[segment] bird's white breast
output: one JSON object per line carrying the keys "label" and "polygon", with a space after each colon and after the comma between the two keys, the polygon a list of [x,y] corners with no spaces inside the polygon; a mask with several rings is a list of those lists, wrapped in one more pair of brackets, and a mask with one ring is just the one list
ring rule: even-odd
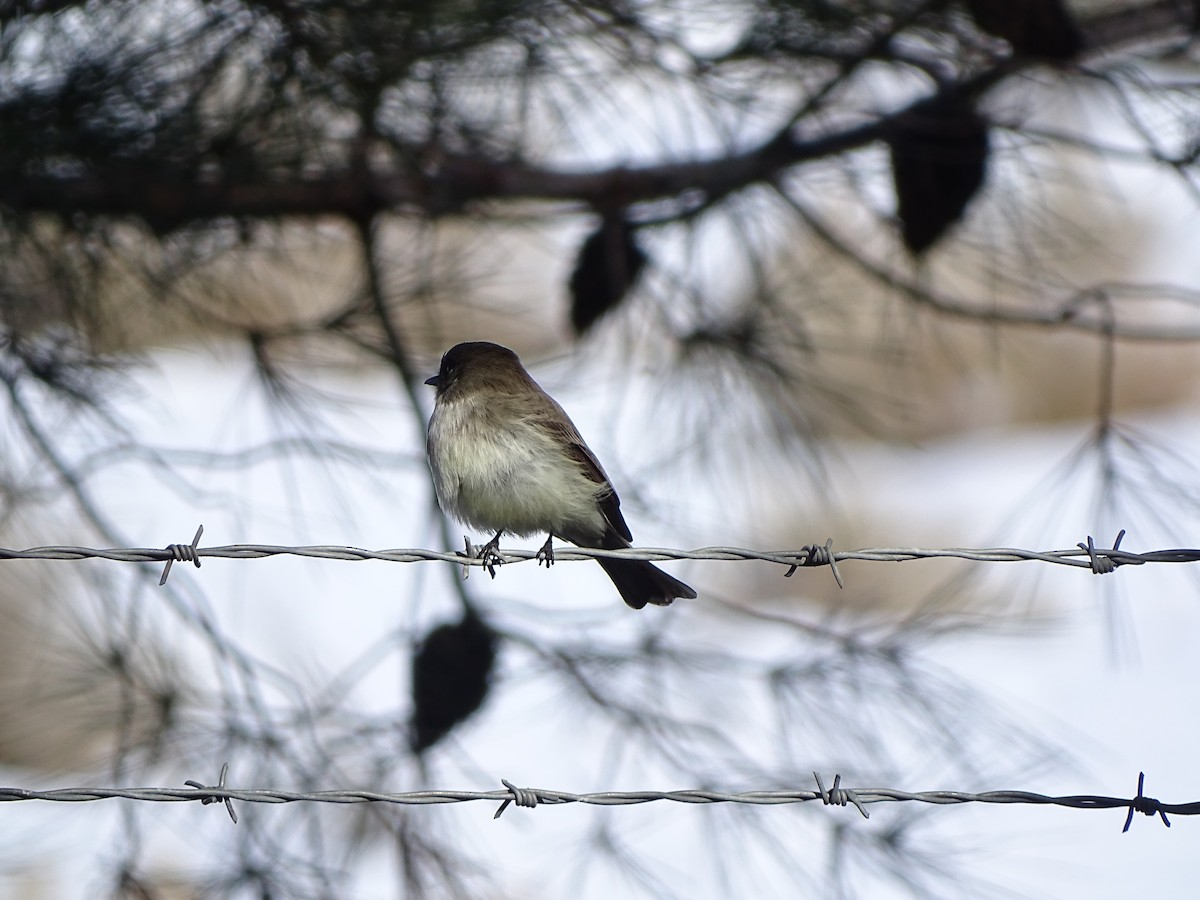
{"label": "bird's white breast", "polygon": [[506,531],[522,536],[544,533],[603,533],[606,527],[596,499],[603,487],[590,479],[553,434],[506,408],[489,408],[485,402],[468,397],[437,403],[429,427],[429,459],[441,508],[459,520],[484,532]]}

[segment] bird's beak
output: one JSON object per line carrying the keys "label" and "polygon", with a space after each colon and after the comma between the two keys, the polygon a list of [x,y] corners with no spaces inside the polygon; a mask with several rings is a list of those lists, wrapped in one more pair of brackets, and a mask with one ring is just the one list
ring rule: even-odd
{"label": "bird's beak", "polygon": [[439,385],[439,375],[434,375],[429,378],[425,380],[424,384],[436,387]]}

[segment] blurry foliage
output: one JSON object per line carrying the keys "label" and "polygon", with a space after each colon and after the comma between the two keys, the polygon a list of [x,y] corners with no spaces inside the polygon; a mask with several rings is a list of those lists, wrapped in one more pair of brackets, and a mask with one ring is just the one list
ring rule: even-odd
{"label": "blurry foliage", "polygon": [[413,656],[411,677],[413,706],[410,741],[414,753],[423,753],[480,708],[488,694],[495,660],[497,636],[474,611],[468,609],[459,620],[437,626],[422,639]]}
{"label": "blurry foliage", "polygon": [[626,222],[609,217],[604,219],[597,229],[587,236],[580,249],[569,283],[572,301],[570,313],[572,327],[577,334],[583,335],[601,318],[621,303],[635,283],[647,259],[636,240],[636,230]]}
{"label": "blurry foliage", "polygon": [[1006,40],[1012,47],[1015,53],[1053,60],[1071,60],[1083,50],[1083,37],[1074,20],[1071,11],[1063,0],[968,0],[966,5],[974,21],[981,29]]}
{"label": "blurry foliage", "polygon": [[939,241],[950,226],[961,218],[968,204],[984,184],[987,169],[988,143],[987,124],[971,104],[949,95],[939,95],[914,105],[896,119],[894,132],[889,139],[898,216],[901,222],[904,244],[915,254],[922,253]]}

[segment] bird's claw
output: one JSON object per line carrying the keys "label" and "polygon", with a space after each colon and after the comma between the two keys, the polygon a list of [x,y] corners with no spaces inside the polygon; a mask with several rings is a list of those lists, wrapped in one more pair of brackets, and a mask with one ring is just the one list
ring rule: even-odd
{"label": "bird's claw", "polygon": [[492,548],[486,548],[480,557],[483,567],[493,579],[496,577],[496,566],[504,564],[504,561],[500,553],[496,550]]}
{"label": "bird's claw", "polygon": [[548,569],[554,564],[555,560],[553,545],[553,535],[549,535],[546,542],[537,552],[535,556],[538,566],[544,562]]}
{"label": "bird's claw", "polygon": [[496,534],[489,542],[479,549],[478,553],[478,557],[481,561],[483,567],[493,579],[496,577],[496,566],[504,564],[504,560],[498,549],[500,534]]}

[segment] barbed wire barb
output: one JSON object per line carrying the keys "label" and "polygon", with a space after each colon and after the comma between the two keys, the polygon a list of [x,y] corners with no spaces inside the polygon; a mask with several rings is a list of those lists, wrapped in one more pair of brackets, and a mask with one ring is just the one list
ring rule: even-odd
{"label": "barbed wire barb", "polygon": [[[216,788],[204,785],[194,780],[184,781],[185,786],[193,787],[199,791],[226,791],[226,779],[229,767],[228,762],[224,762],[222,766]],[[210,795],[199,798],[202,805],[206,805],[223,800],[226,809],[234,825],[239,821],[232,804],[232,798],[228,796],[221,797],[214,795]]]}
{"label": "barbed wire barb", "polygon": [[836,558],[832,551],[833,540],[830,536],[824,545],[806,545],[800,550],[801,559],[790,566],[784,577],[789,578],[801,567],[829,566],[839,587],[844,589],[844,582],[837,564]]}
{"label": "barbed wire barb", "polygon": [[536,791],[518,788],[505,778],[500,781],[513,795],[505,799],[495,813],[492,819],[498,819],[513,802],[519,807],[534,808],[539,804],[540,800]]}
{"label": "barbed wire barb", "polygon": [[837,805],[845,807],[849,801],[857,808],[864,818],[869,819],[869,812],[853,790],[840,788],[841,774],[835,774],[834,782],[832,788],[827,791],[824,785],[822,777],[819,772],[814,771],[813,775],[817,784],[820,798],[824,805]]}
{"label": "barbed wire barb", "polygon": [[[1093,538],[1090,534],[1085,545],[1083,542],[1077,545],[1088,553],[1093,574],[1111,574],[1119,564],[1110,557],[1097,554]],[[1112,550],[1117,552],[1126,533],[1125,529],[1121,529],[1114,542]]]}
{"label": "barbed wire barb", "polygon": [[470,566],[466,559],[470,559],[477,558],[478,554],[469,536],[463,535],[464,547],[462,554],[465,558],[462,564],[462,575],[463,581],[468,580],[470,573]]}
{"label": "barbed wire barb", "polygon": [[1145,797],[1143,793],[1145,772],[1139,772],[1136,797],[1130,801],[1129,810],[1122,830],[1122,834],[1129,831],[1135,812],[1140,812],[1148,816],[1159,815],[1165,826],[1170,829],[1171,824],[1159,801],[1153,798]]}
{"label": "barbed wire barb", "polygon": [[197,568],[201,568],[201,562],[197,554],[199,541],[203,533],[204,527],[201,523],[190,545],[180,544],[169,544],[164,551],[171,553],[171,557],[167,559],[158,586],[164,586],[175,561],[189,561],[194,563]]}

